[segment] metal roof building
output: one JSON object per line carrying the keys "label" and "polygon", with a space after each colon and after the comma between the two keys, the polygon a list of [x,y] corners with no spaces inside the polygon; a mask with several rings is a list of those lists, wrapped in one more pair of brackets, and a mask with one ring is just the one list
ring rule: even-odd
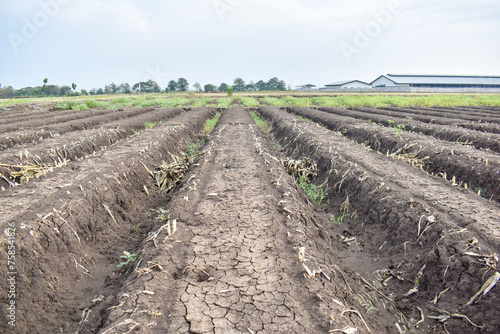
{"label": "metal roof building", "polygon": [[396,75],[388,74],[386,75],[382,75],[370,83],[373,88],[382,87],[389,87],[394,86],[424,88],[500,88],[500,77],[496,76],[466,76],[444,75]]}
{"label": "metal roof building", "polygon": [[362,88],[371,88],[370,84],[359,80],[347,80],[345,81],[340,81],[325,85],[326,89],[343,89]]}
{"label": "metal roof building", "polygon": [[306,84],[304,85],[296,86],[296,89],[299,90],[312,90],[316,87],[318,86],[311,84]]}

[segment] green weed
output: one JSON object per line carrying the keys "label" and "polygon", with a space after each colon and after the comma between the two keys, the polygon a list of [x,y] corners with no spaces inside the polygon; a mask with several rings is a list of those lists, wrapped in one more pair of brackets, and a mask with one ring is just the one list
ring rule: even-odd
{"label": "green weed", "polygon": [[259,107],[259,103],[257,99],[249,97],[240,96],[239,99],[243,106],[250,108],[257,108]]}
{"label": "green weed", "polygon": [[210,134],[213,130],[218,122],[219,119],[221,115],[221,113],[219,112],[211,119],[207,120],[204,124],[204,128],[203,133],[206,135]]}
{"label": "green weed", "polygon": [[362,307],[363,306],[366,310],[367,314],[373,311],[379,311],[377,310],[379,309],[374,306],[372,301],[368,299],[366,299],[360,294],[356,294],[355,296],[358,301]]}
{"label": "green weed", "polygon": [[303,116],[299,115],[297,115],[297,118],[303,120],[310,122],[312,122],[312,120]]}
{"label": "green weed", "polygon": [[146,130],[149,129],[153,128],[154,126],[163,122],[161,119],[160,121],[154,122],[146,122],[145,121],[144,126]]}
{"label": "green weed", "polygon": [[126,273],[128,273],[130,269],[131,266],[136,259],[137,257],[137,253],[134,253],[132,254],[126,251],[123,251],[123,255],[119,256],[124,260],[116,266],[120,268],[125,267],[127,268]]}
{"label": "green weed", "polygon": [[219,108],[227,108],[231,104],[232,100],[231,98],[220,98],[222,99],[218,99],[217,102],[216,107]]}
{"label": "green weed", "polygon": [[192,143],[190,142],[186,147],[187,154],[188,156],[192,156],[196,155],[199,151],[199,149],[205,144],[205,140],[204,138],[196,141],[196,143]]}
{"label": "green weed", "polygon": [[338,226],[342,225],[344,219],[347,213],[348,207],[346,206],[345,205],[341,215],[338,215],[340,216],[336,218],[335,215],[331,214],[330,216],[330,220],[332,221]]}
{"label": "green weed", "polygon": [[274,149],[278,151],[282,151],[282,149],[283,149],[281,144],[276,140],[273,140],[272,143]]}
{"label": "green weed", "polygon": [[485,198],[487,198],[487,194],[485,189],[481,187],[478,187],[475,189],[477,194],[482,197]]}
{"label": "green weed", "polygon": [[212,102],[213,100],[209,98],[200,98],[195,100],[192,105],[195,108],[205,106]]}
{"label": "green weed", "polygon": [[268,122],[257,115],[255,111],[250,111],[250,114],[254,120],[256,124],[263,132],[268,133],[271,131],[272,127]]}
{"label": "green weed", "polygon": [[297,183],[314,205],[319,206],[321,205],[326,197],[327,192],[325,184],[320,185],[316,185],[308,181],[307,178],[302,175],[297,178]]}
{"label": "green weed", "polygon": [[403,131],[405,129],[405,125],[399,124],[397,125],[391,129],[393,133],[397,136],[399,136],[402,130]]}

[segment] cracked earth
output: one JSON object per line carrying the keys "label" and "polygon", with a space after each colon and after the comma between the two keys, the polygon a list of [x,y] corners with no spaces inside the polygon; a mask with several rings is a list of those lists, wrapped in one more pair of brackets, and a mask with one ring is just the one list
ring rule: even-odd
{"label": "cracked earth", "polygon": [[[146,332],[197,333],[294,333],[327,331],[332,312],[347,308],[333,297],[329,303],[326,297],[336,290],[329,278],[334,274],[328,264],[308,251],[317,247],[308,247],[304,264],[312,271],[321,272],[314,280],[304,277],[304,266],[298,260],[298,249],[311,243],[309,236],[316,237],[318,228],[313,221],[302,214],[310,209],[295,187],[293,179],[285,173],[274,157],[265,151],[260,133],[247,111],[240,108],[231,108],[224,113],[209,144],[209,151],[185,178],[185,182],[169,203],[170,218],[176,220],[178,232],[170,237],[163,235],[144,245],[142,267],[147,263],[161,266],[162,271],[154,270],[133,280],[121,297],[121,305],[111,312],[103,333],[119,333],[126,327],[141,329]],[[339,322],[359,326],[359,319],[347,317]],[[331,284],[331,291],[318,292]],[[163,243],[155,242],[164,238]]]}

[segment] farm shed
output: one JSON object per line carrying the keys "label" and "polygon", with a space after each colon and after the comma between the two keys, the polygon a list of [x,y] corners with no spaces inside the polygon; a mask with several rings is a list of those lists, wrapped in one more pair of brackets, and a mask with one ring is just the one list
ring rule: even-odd
{"label": "farm shed", "polygon": [[313,90],[318,86],[311,84],[308,84],[304,85],[296,86],[296,89],[299,90]]}
{"label": "farm shed", "polygon": [[325,89],[334,90],[344,89],[348,89],[371,88],[370,84],[362,81],[356,80],[351,80],[349,81],[340,81],[325,85]]}
{"label": "farm shed", "polygon": [[396,86],[403,87],[428,88],[477,88],[500,89],[500,77],[494,76],[467,76],[445,75],[395,75],[389,74],[385,75],[382,75],[370,83],[373,88],[384,87],[392,87]]}

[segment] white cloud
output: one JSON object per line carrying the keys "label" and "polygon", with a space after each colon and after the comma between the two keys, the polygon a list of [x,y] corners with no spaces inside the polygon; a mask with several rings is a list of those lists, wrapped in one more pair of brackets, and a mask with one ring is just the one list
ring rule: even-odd
{"label": "white cloud", "polygon": [[149,12],[143,9],[132,1],[128,0],[89,0],[80,2],[73,1],[64,12],[61,19],[69,26],[85,27],[91,30],[95,28],[125,32],[140,32],[144,33],[150,31],[148,20],[150,16]]}
{"label": "white cloud", "polygon": [[[19,56],[5,55],[2,64],[10,64],[1,70],[5,82],[11,81],[14,86],[21,87],[33,76],[38,83],[40,77],[49,76],[54,79],[59,76],[62,83],[77,81],[80,87],[98,86],[102,83],[141,80],[153,69],[169,80],[184,76],[191,82],[211,83],[228,82],[238,75],[247,80],[268,79],[275,75],[289,82],[311,81],[316,84],[345,79],[372,80],[375,76],[389,72],[434,73],[438,72],[473,73],[475,68],[500,74],[500,65],[497,60],[500,46],[495,44],[500,26],[500,2],[496,0],[442,0],[191,0],[187,1],[159,0],[69,0],[42,30],[22,48]],[[387,10],[391,3],[400,3],[400,12],[391,16],[390,22],[372,37],[370,43],[354,56],[352,64],[347,64],[339,46],[343,42],[352,44],[357,32],[375,20],[373,13]],[[0,0],[0,25],[21,34],[24,17],[30,19],[41,8],[40,3],[54,0],[34,0],[12,1]],[[231,5],[221,20],[214,6],[215,1]],[[74,66],[75,62],[86,66]]]}

